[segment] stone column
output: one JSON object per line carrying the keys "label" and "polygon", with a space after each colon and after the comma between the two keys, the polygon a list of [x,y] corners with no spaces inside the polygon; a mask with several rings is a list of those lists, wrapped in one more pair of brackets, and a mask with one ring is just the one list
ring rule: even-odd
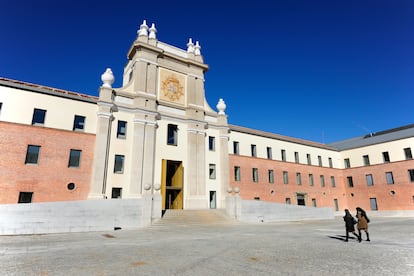
{"label": "stone column", "polygon": [[147,194],[148,193],[152,193],[154,184],[154,171],[156,141],[156,131],[157,125],[154,118],[154,121],[147,121],[145,127],[143,155],[144,159],[143,164],[143,171],[142,182]]}
{"label": "stone column", "polygon": [[139,118],[135,118],[133,121],[133,138],[131,148],[131,170],[129,188],[130,197],[135,198],[140,197],[142,193],[142,183],[143,161],[144,143],[145,125],[145,121]]}

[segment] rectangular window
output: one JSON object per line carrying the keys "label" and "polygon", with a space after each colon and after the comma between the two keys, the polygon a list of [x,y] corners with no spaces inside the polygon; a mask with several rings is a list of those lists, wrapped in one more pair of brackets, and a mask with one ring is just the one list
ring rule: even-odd
{"label": "rectangular window", "polygon": [[85,118],[84,116],[76,115],[74,116],[73,131],[83,131],[85,126]]}
{"label": "rectangular window", "polygon": [[234,169],[234,180],[236,181],[240,181],[241,179],[241,175],[240,168],[239,166],[235,166]]}
{"label": "rectangular window", "polygon": [[299,153],[298,152],[294,152],[294,157],[295,163],[299,163]]}
{"label": "rectangular window", "polygon": [[329,177],[331,178],[331,187],[336,187],[335,178],[334,176]]}
{"label": "rectangular window", "polygon": [[69,158],[68,167],[80,167],[81,150],[79,150],[71,149]]}
{"label": "rectangular window", "polygon": [[274,171],[272,170],[268,170],[268,175],[269,183],[274,183]]}
{"label": "rectangular window", "polygon": [[209,179],[216,179],[216,165],[214,164],[209,164]]}
{"label": "rectangular window", "polygon": [[272,159],[272,148],[271,147],[267,147],[267,159]]}
{"label": "rectangular window", "polygon": [[307,156],[307,163],[308,165],[312,165],[311,159],[311,155],[309,154],[305,155]]}
{"label": "rectangular window", "polygon": [[412,159],[412,155],[411,148],[404,148],[404,151],[406,160],[411,159]]}
{"label": "rectangular window", "polygon": [[257,168],[253,168],[252,171],[252,176],[253,182],[257,182],[259,181],[258,170]]}
{"label": "rectangular window", "polygon": [[41,147],[36,145],[28,145],[27,150],[25,161],[25,164],[38,164],[38,162],[40,150]]}
{"label": "rectangular window", "polygon": [[19,203],[30,203],[32,202],[33,192],[19,192],[18,204]]}
{"label": "rectangular window", "polygon": [[0,113],[1,115],[2,105],[4,103],[0,102]]}
{"label": "rectangular window", "polygon": [[117,131],[117,138],[121,139],[125,139],[126,138],[127,130],[127,122],[125,121],[118,120]]}
{"label": "rectangular window", "polygon": [[314,186],[314,181],[313,174],[309,174],[309,184],[310,186]]}
{"label": "rectangular window", "polygon": [[114,173],[122,174],[124,169],[124,159],[125,159],[124,155],[115,155],[114,169]]}
{"label": "rectangular window", "polygon": [[178,142],[178,129],[177,125],[169,124],[168,125],[167,143],[169,145],[177,146]]}
{"label": "rectangular window", "polygon": [[285,198],[285,203],[290,205],[291,203],[291,199],[289,198]]}
{"label": "rectangular window", "polygon": [[215,151],[215,137],[211,136],[209,136],[209,151]]}
{"label": "rectangular window", "polygon": [[112,189],[112,193],[111,198],[115,199],[118,198],[122,198],[122,188],[114,187]]}
{"label": "rectangular window", "polygon": [[44,125],[45,120],[46,110],[38,109],[35,108],[34,111],[32,121],[32,125]]}
{"label": "rectangular window", "polygon": [[284,184],[288,184],[288,172],[287,171],[283,171],[283,182]]}
{"label": "rectangular window", "polygon": [[321,168],[323,166],[322,161],[322,157],[320,156],[318,156],[318,164]]}
{"label": "rectangular window", "polygon": [[387,152],[383,152],[382,154],[384,163],[389,163],[390,161],[389,153]]}
{"label": "rectangular window", "polygon": [[345,168],[350,168],[351,167],[350,163],[350,159],[349,158],[345,158],[347,159],[344,159],[344,162]]}
{"label": "rectangular window", "polygon": [[409,178],[410,182],[414,182],[414,169],[410,169],[408,170]]}
{"label": "rectangular window", "polygon": [[331,168],[333,168],[333,164],[332,159],[330,156],[328,159],[330,169]]}
{"label": "rectangular window", "polygon": [[297,185],[302,185],[301,173],[296,173],[296,179]]}
{"label": "rectangular window", "polygon": [[321,187],[325,187],[325,182],[324,175],[320,175],[320,177]]}
{"label": "rectangular window", "polygon": [[251,155],[252,157],[256,157],[257,155],[256,149],[256,145],[252,144],[251,147]]}
{"label": "rectangular window", "polygon": [[364,155],[363,158],[363,162],[365,166],[369,166],[370,165],[369,156],[368,155]]}
{"label": "rectangular window", "polygon": [[281,151],[281,159],[282,161],[286,161],[286,152],[283,148]]}
{"label": "rectangular window", "polygon": [[312,198],[312,205],[313,207],[317,207],[316,200],[315,198]]}
{"label": "rectangular window", "polygon": [[374,185],[373,181],[373,177],[372,174],[367,174],[366,177],[367,184],[368,186],[372,186]]}
{"label": "rectangular window", "polygon": [[339,211],[338,199],[334,199],[334,205],[335,211]]}
{"label": "rectangular window", "polygon": [[379,209],[378,208],[376,198],[370,198],[370,204],[371,210],[375,211]]}
{"label": "rectangular window", "polygon": [[348,187],[354,187],[353,182],[352,176],[348,176],[347,179],[347,183]]}
{"label": "rectangular window", "polygon": [[386,172],[386,178],[387,184],[394,184],[393,173],[391,172]]}
{"label": "rectangular window", "polygon": [[239,142],[235,141],[233,143],[233,152],[235,155],[239,155]]}

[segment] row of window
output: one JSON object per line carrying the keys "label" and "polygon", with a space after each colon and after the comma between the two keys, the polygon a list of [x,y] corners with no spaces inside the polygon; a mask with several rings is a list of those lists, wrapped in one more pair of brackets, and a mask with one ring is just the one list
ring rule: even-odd
{"label": "row of window", "polygon": [[[390,185],[394,184],[394,181],[393,172],[385,172],[385,179],[387,184]],[[374,179],[372,174],[366,174],[365,176],[366,182],[368,186],[373,186],[374,184]],[[408,177],[410,182],[414,182],[414,169],[409,169],[408,172]],[[348,176],[347,179],[347,183],[348,187],[354,187],[353,179],[352,176]]]}
{"label": "row of window", "polygon": [[[405,159],[408,160],[412,159],[412,153],[411,148],[404,148],[403,151],[404,151]],[[390,161],[390,156],[388,151],[384,151],[386,152],[382,152],[383,162],[385,163],[389,163]],[[370,164],[370,162],[369,155],[363,155],[363,162],[364,166],[369,166]],[[344,160],[345,168],[349,168],[351,167],[350,160],[351,159],[347,158],[345,159]]]}
{"label": "row of window", "polygon": [[[238,155],[240,154],[239,146],[239,142],[234,140],[233,145],[233,154]],[[266,147],[267,159],[273,160],[273,155],[272,148],[270,147]],[[255,144],[251,144],[251,156],[253,157],[257,157],[257,147]],[[280,153],[281,157],[280,160],[282,161],[286,161],[287,159],[286,154],[286,150],[282,148]],[[307,165],[312,165],[312,159],[310,154],[306,154],[307,161]],[[299,152],[294,152],[294,157],[295,163],[299,163]],[[318,155],[317,157],[318,161],[318,166],[322,167],[323,166],[322,157]],[[328,157],[328,164],[331,169],[333,166],[332,158]]]}
{"label": "row of window", "polygon": [[[28,145],[26,154],[25,163],[26,164],[38,164],[41,148],[41,146],[37,145]],[[69,167],[80,167],[80,162],[82,150],[74,149],[70,149],[69,155],[68,166]]]}
{"label": "row of window", "polygon": [[[235,166],[234,169],[234,180],[237,181],[241,181],[241,169],[239,166]],[[252,181],[256,183],[259,182],[259,173],[258,168],[252,168]],[[272,183],[271,184],[275,183],[275,175],[274,170],[270,169],[269,171],[268,169],[268,183]],[[282,176],[283,185],[284,184],[289,184],[289,174],[287,171],[283,171]],[[302,174],[298,172],[297,174],[296,172],[296,184],[298,185],[302,185]],[[309,185],[313,187],[315,182],[314,179],[314,175],[312,174],[308,174]],[[324,174],[319,176],[321,186],[325,188],[325,178]],[[332,187],[336,187],[335,179],[334,175],[330,177],[330,182]]]}
{"label": "row of window", "polygon": [[[33,114],[32,121],[32,125],[42,126],[45,124],[45,120],[47,111],[42,109],[39,109],[35,108]],[[73,127],[73,131],[83,131],[85,127],[85,124],[86,116],[76,115],[74,117]]]}

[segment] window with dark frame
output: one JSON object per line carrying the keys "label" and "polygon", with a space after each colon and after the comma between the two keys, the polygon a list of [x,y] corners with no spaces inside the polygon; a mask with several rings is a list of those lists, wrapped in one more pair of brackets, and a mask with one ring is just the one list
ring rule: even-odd
{"label": "window with dark frame", "polygon": [[117,138],[120,139],[126,139],[127,129],[127,123],[126,121],[118,120],[117,129]]}
{"label": "window with dark frame", "polygon": [[404,148],[404,151],[406,160],[412,159],[412,153],[411,148]]}
{"label": "window with dark frame", "polygon": [[325,187],[325,180],[324,175],[320,175],[320,177],[321,187]]}
{"label": "window with dark frame", "polygon": [[234,169],[234,180],[236,181],[240,181],[241,179],[240,167],[239,166],[235,166]]}
{"label": "window with dark frame", "polygon": [[209,151],[215,151],[215,137],[211,136],[209,136]]}
{"label": "window with dark frame", "polygon": [[259,180],[258,172],[258,168],[252,168],[252,178],[253,182],[257,183]]}
{"label": "window with dark frame", "polygon": [[257,152],[256,147],[257,149],[256,145],[252,144],[251,147],[251,156],[253,157],[257,157]]}
{"label": "window with dark frame", "polygon": [[351,159],[348,158],[344,159],[344,162],[345,168],[350,168],[351,167],[350,160]]}
{"label": "window with dark frame", "polygon": [[370,206],[372,211],[374,211],[378,210],[378,208],[376,198],[370,198]]}
{"label": "window with dark frame", "polygon": [[314,186],[314,181],[313,174],[309,174],[309,184],[310,186]]}
{"label": "window with dark frame", "polygon": [[321,168],[323,166],[322,161],[322,157],[320,156],[318,156],[318,164]]}
{"label": "window with dark frame", "polygon": [[28,145],[27,150],[25,161],[25,164],[38,164],[38,162],[40,151],[41,146],[33,145]]}
{"label": "window with dark frame", "polygon": [[114,169],[114,173],[121,174],[124,172],[124,159],[125,159],[124,155],[115,155]]}
{"label": "window with dark frame", "polygon": [[365,166],[369,166],[370,165],[369,156],[370,155],[364,155],[363,158],[363,162]]}
{"label": "window with dark frame", "polygon": [[308,165],[312,165],[311,159],[311,155],[309,154],[305,155],[307,156],[307,163]]}
{"label": "window with dark frame", "polygon": [[348,176],[347,179],[347,183],[348,187],[354,187],[353,180],[352,176]]}
{"label": "window with dark frame", "polygon": [[329,167],[332,168],[333,168],[333,162],[331,157],[328,158]]}
{"label": "window with dark frame", "polygon": [[299,173],[296,173],[296,179],[297,185],[302,185],[302,182],[301,173],[297,172]]}
{"label": "window with dark frame", "polygon": [[177,125],[169,124],[168,123],[167,144],[168,145],[170,145],[177,146],[178,142],[178,129]]}
{"label": "window with dark frame", "polygon": [[70,148],[70,153],[69,158],[68,167],[80,167],[81,150],[71,149]]}
{"label": "window with dark frame", "polygon": [[374,185],[373,181],[373,177],[372,174],[367,174],[366,177],[366,181],[368,186],[372,186]]}
{"label": "window with dark frame", "polygon": [[387,152],[382,152],[383,159],[384,163],[389,163],[390,161],[389,152],[385,151]]}
{"label": "window with dark frame", "polygon": [[284,184],[288,184],[288,172],[287,171],[283,171],[283,182]]}
{"label": "window with dark frame", "polygon": [[410,182],[414,182],[414,169],[409,169],[408,172]]}
{"label": "window with dark frame", "polygon": [[268,170],[268,177],[269,183],[274,183],[274,171],[272,170]]}
{"label": "window with dark frame", "polygon": [[392,185],[390,184],[394,184],[393,173],[391,172],[386,172],[386,178],[387,184]]}
{"label": "window with dark frame", "polygon": [[30,203],[32,202],[33,192],[19,192],[19,196],[18,201],[19,205],[21,203]]}
{"label": "window with dark frame", "polygon": [[282,161],[286,161],[286,150],[282,149],[281,152],[281,159]]}
{"label": "window with dark frame", "polygon": [[76,115],[74,117],[73,131],[83,131],[85,126],[85,118],[84,116]]}
{"label": "window with dark frame", "polygon": [[35,108],[33,114],[32,121],[32,125],[44,125],[45,121],[46,110],[40,109]]}
{"label": "window with dark frame", "polygon": [[298,152],[294,152],[294,157],[295,163],[299,163],[299,153]]}
{"label": "window with dark frame", "polygon": [[117,187],[113,187],[112,189],[111,198],[115,199],[120,198],[122,198],[122,188]]}
{"label": "window with dark frame", "polygon": [[209,164],[209,179],[216,179],[216,165],[214,164]]}
{"label": "window with dark frame", "polygon": [[272,148],[271,147],[267,147],[266,152],[267,150],[267,159],[270,159],[271,161],[272,157]]}
{"label": "window with dark frame", "polygon": [[235,141],[233,143],[233,152],[235,155],[239,155],[239,142]]}
{"label": "window with dark frame", "polygon": [[334,176],[331,176],[331,187],[336,187],[335,178]]}
{"label": "window with dark frame", "polygon": [[334,202],[335,211],[339,211],[339,209],[338,198],[337,200],[335,197]]}

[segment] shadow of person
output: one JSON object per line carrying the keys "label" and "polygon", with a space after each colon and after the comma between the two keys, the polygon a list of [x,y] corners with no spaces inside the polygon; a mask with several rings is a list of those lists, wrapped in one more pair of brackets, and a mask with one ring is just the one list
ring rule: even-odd
{"label": "shadow of person", "polygon": [[[333,236],[327,236],[332,239],[336,239],[339,240],[344,241],[346,240],[346,236],[342,235],[337,235]],[[356,239],[353,237],[349,237],[349,239]]]}

